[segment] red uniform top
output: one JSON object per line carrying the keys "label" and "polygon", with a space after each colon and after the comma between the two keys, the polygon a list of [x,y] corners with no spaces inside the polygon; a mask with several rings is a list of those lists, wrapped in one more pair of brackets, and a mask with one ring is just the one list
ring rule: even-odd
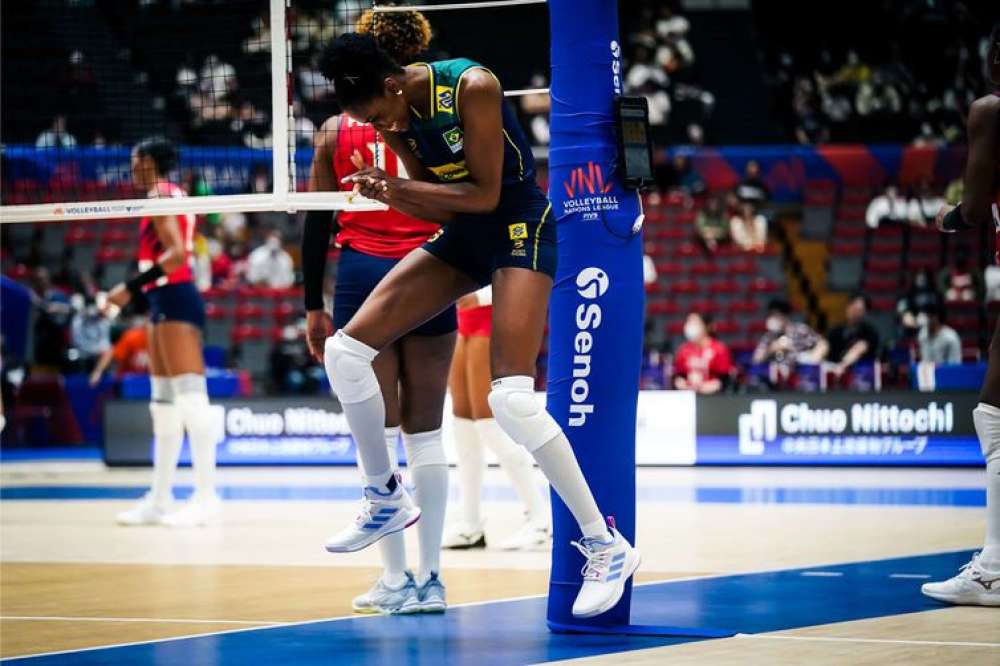
{"label": "red uniform top", "polygon": [[[392,258],[401,258],[422,244],[439,229],[439,225],[414,218],[390,208],[386,211],[362,212],[341,211],[336,219],[340,229],[335,240],[342,247],[348,246],[359,252],[379,257]],[[376,142],[376,132],[371,125],[356,122],[345,114],[340,117],[338,124],[337,146],[333,158],[333,169],[338,182],[344,177],[358,170],[350,160],[355,150],[359,151],[366,164],[379,164],[388,175],[406,177],[404,167],[381,139]],[[350,191],[353,187],[352,183],[341,183],[340,189]],[[374,152],[377,148],[379,155],[376,163]]]}
{"label": "red uniform top", "polygon": [[687,342],[683,343],[678,350],[674,362],[674,368],[675,374],[685,377],[694,389],[709,379],[723,379],[731,372],[733,365],[728,348],[720,342],[711,338],[706,346],[697,343]]}
{"label": "red uniform top", "polygon": [[[144,286],[142,290],[146,291],[169,284],[192,282],[194,278],[192,269],[193,253],[193,241],[196,224],[196,216],[192,214],[181,214],[176,216],[183,241],[184,253],[184,263],[178,268],[153,283]],[[138,267],[140,272],[148,271],[165,251],[157,233],[151,217],[143,217],[140,221],[140,233],[138,255]],[[161,180],[149,194],[149,198],[184,197],[185,193],[178,185]]]}

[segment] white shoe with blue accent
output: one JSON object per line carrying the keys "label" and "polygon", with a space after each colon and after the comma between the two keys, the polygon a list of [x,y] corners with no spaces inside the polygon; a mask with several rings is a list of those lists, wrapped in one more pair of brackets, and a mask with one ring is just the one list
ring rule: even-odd
{"label": "white shoe with blue accent", "polygon": [[432,572],[427,580],[421,585],[416,586],[416,594],[404,601],[398,613],[443,613],[447,608],[445,593],[445,587],[441,581],[437,572]]}
{"label": "white shoe with blue accent", "polygon": [[415,596],[416,586],[411,572],[406,571],[404,583],[395,588],[389,585],[381,578],[366,592],[354,598],[352,602],[352,608],[355,612],[367,614],[388,613],[402,606],[405,601]]}
{"label": "white shoe with blue accent", "polygon": [[326,543],[326,551],[334,553],[353,552],[366,548],[385,536],[402,530],[414,524],[420,517],[420,510],[413,502],[409,494],[399,481],[397,476],[397,486],[394,492],[382,492],[371,486],[364,488],[360,511],[353,524],[330,538]]}
{"label": "white shoe with blue accent", "polygon": [[574,617],[585,618],[593,617],[609,611],[616,605],[623,595],[625,584],[638,568],[641,562],[641,556],[615,528],[613,521],[609,519],[609,528],[612,538],[610,542],[604,542],[595,538],[583,538],[578,542],[571,542],[586,557],[586,563],[582,570],[583,583],[571,610]]}

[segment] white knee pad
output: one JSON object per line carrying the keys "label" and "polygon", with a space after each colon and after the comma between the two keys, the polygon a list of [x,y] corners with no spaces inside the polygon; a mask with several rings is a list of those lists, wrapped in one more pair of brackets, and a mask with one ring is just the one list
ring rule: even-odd
{"label": "white knee pad", "polygon": [[979,439],[984,457],[988,463],[1000,460],[1000,408],[984,403],[979,403],[973,411],[973,418],[975,429]]}
{"label": "white knee pad", "polygon": [[377,395],[380,391],[377,378],[371,364],[379,352],[339,331],[335,335],[327,339],[325,346],[325,368],[332,387],[341,403],[348,404],[363,402]]}
{"label": "white knee pad", "polygon": [[497,422],[509,437],[532,453],[559,435],[561,430],[557,423],[543,407],[535,396],[533,378],[526,376],[514,376],[494,380],[488,400]]}
{"label": "white knee pad", "polygon": [[151,401],[155,403],[169,403],[173,402],[174,396],[174,391],[171,378],[163,376],[150,376],[151,396]]}
{"label": "white knee pad", "polygon": [[440,429],[419,433],[403,433],[403,442],[407,458],[407,466],[411,469],[436,465],[444,466],[448,464],[445,454]]}
{"label": "white knee pad", "polygon": [[195,374],[185,374],[176,376],[172,379],[174,394],[174,404],[185,427],[190,435],[197,437],[213,428],[213,424],[205,376]]}

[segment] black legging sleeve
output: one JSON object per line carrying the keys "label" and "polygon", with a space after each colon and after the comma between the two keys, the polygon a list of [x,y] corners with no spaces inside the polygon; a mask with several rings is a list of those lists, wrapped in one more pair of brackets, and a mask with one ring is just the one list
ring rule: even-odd
{"label": "black legging sleeve", "polygon": [[324,309],[323,286],[326,267],[326,259],[329,248],[330,238],[334,228],[334,213],[330,211],[308,211],[306,214],[302,238],[301,254],[303,275],[305,307],[307,311]]}

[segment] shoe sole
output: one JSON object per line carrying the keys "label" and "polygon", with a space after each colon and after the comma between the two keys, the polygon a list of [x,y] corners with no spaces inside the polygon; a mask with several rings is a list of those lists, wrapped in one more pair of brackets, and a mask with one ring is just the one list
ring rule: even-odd
{"label": "shoe sole", "polygon": [[379,614],[380,610],[376,607],[372,606],[360,607],[354,606],[352,603],[352,611],[357,614],[366,615],[372,615]]}
{"label": "shoe sole", "polygon": [[[411,514],[404,519],[405,523],[401,525],[395,525],[391,529],[387,527],[384,531],[379,532],[375,534],[369,539],[360,542],[349,548],[331,547],[328,543],[325,547],[326,551],[332,553],[343,553],[356,552],[364,549],[377,542],[388,535],[405,530],[417,522],[421,516],[421,512],[418,507],[414,507]],[[391,522],[386,525],[391,525]]]}
{"label": "shoe sole", "polygon": [[485,549],[487,546],[485,536],[481,535],[479,539],[472,543],[452,544],[442,546],[443,549],[454,550],[462,550]]}
{"label": "shoe sole", "polygon": [[617,587],[616,592],[607,602],[597,609],[584,614],[572,613],[573,617],[584,619],[598,616],[612,609],[620,600],[624,592],[624,588],[628,580],[632,577],[639,567],[641,563],[641,554],[637,549],[633,549],[634,557],[633,564],[629,567],[627,575],[623,575],[616,583]]}
{"label": "shoe sole", "polygon": [[971,606],[996,607],[1000,607],[1000,596],[996,595],[978,595],[976,599],[971,599],[966,596],[943,595],[921,590],[922,594],[928,597],[938,601],[954,605]]}

